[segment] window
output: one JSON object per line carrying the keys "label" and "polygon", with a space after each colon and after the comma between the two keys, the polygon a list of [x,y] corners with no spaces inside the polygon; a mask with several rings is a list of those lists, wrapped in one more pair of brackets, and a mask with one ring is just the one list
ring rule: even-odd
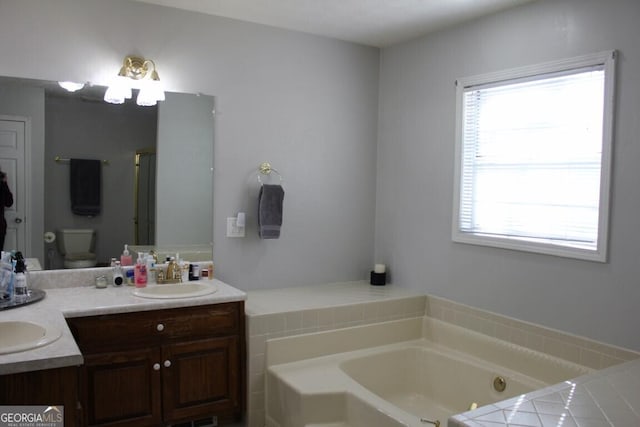
{"label": "window", "polygon": [[611,51],[562,61],[457,80],[456,166],[453,228],[453,241],[606,262],[615,51]]}

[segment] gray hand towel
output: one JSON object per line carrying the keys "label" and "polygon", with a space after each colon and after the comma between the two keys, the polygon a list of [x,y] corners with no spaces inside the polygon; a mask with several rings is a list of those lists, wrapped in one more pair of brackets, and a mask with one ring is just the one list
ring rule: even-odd
{"label": "gray hand towel", "polygon": [[266,184],[261,187],[259,194],[258,211],[258,225],[259,237],[262,239],[275,239],[279,238],[282,221],[283,205],[284,191],[281,185],[268,185]]}

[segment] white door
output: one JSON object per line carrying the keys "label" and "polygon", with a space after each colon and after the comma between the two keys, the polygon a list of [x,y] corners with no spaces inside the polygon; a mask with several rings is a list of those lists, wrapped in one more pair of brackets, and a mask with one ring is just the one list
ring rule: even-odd
{"label": "white door", "polygon": [[4,213],[7,224],[7,231],[4,246],[4,251],[17,250],[24,252],[27,257],[25,221],[26,197],[26,184],[25,163],[27,120],[22,118],[7,116],[0,116],[0,169],[6,174],[8,185],[13,195],[14,202],[11,207],[5,207]]}

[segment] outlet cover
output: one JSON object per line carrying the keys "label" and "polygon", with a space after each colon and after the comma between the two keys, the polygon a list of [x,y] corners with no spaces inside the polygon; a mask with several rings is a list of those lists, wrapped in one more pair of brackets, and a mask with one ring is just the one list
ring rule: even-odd
{"label": "outlet cover", "polygon": [[245,237],[245,227],[237,227],[237,217],[227,217],[227,231],[226,236],[232,238],[236,238]]}

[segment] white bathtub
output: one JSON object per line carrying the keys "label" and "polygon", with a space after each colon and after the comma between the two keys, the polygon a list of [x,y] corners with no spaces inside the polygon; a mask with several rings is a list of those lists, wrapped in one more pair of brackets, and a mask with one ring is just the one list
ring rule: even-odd
{"label": "white bathtub", "polygon": [[[519,395],[590,372],[588,368],[505,342],[446,323],[426,317],[390,322],[272,340],[267,343],[266,408],[266,421],[268,427],[361,427],[432,426],[427,421],[439,421],[443,427],[450,416],[467,411],[473,403],[481,406]],[[497,376],[505,380],[506,388],[500,392],[493,387]]]}

